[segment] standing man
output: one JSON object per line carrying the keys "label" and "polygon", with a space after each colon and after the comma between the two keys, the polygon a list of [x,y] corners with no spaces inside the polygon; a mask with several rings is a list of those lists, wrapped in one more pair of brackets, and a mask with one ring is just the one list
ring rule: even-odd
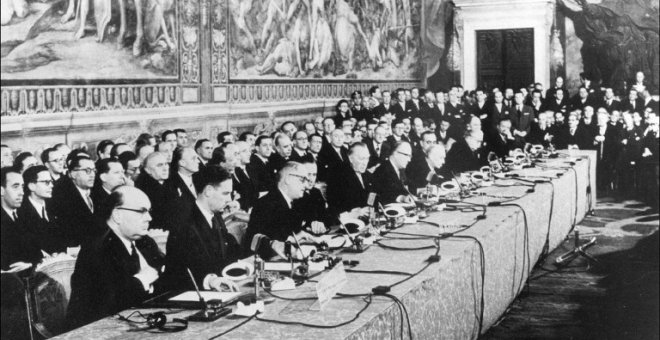
{"label": "standing man", "polygon": [[206,167],[209,161],[211,160],[213,152],[213,144],[207,139],[199,139],[195,144],[195,151],[197,154],[199,162],[199,167],[202,168]]}
{"label": "standing man", "polygon": [[167,230],[171,224],[169,219],[170,213],[168,210],[168,198],[173,196],[168,194],[167,188],[164,184],[169,177],[170,170],[169,165],[166,160],[166,156],[160,152],[155,152],[147,156],[144,162],[144,171],[140,174],[135,182],[135,187],[143,191],[152,203],[153,218],[150,222],[150,229],[160,229]]}

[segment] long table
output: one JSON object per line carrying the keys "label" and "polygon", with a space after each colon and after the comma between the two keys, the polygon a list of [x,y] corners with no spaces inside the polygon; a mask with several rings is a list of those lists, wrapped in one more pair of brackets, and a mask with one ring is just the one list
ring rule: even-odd
{"label": "long table", "polygon": [[[574,226],[595,206],[595,151],[573,151],[542,163],[537,167],[514,171],[520,177],[497,180],[493,186],[480,188],[485,194],[455,205],[460,210],[431,212],[423,222],[403,226],[395,231],[402,233],[436,235],[440,232],[456,231],[455,226],[473,225],[455,236],[441,239],[438,244],[441,261],[427,264],[428,257],[436,253],[436,249],[399,250],[391,248],[417,248],[435,245],[432,239],[405,240],[405,235],[391,233],[380,241],[383,246],[374,245],[362,253],[341,253],[343,260],[359,260],[356,270],[382,270],[414,273],[424,269],[417,275],[393,287],[390,292],[406,306],[414,339],[474,339],[494,324],[521,291],[533,266],[543,252],[557,247]],[[397,304],[392,299],[382,296],[372,296],[368,305],[365,297],[336,297],[320,311],[312,307],[312,300],[292,300],[276,299],[259,317],[270,321],[253,319],[222,337],[229,339],[400,339],[403,319],[403,338],[407,338],[407,324]],[[57,339],[137,339],[152,338],[175,339],[183,338],[200,339],[211,338],[241,323],[245,318],[225,318],[209,323],[190,322],[189,327],[181,333],[160,333],[156,330],[142,331],[144,324],[130,324],[115,317],[108,317],[62,335]],[[390,285],[408,277],[399,275],[348,272],[348,282],[340,292],[348,294],[369,293],[374,286]],[[279,292],[279,296],[291,299],[315,296],[315,283],[308,282],[293,291]],[[363,308],[357,320],[335,328],[320,328],[275,322],[301,322],[317,325],[336,325],[353,318]],[[193,311],[174,311],[168,318],[189,316]],[[484,214],[483,206],[495,201],[502,203],[486,207],[484,219],[476,217]],[[134,310],[127,310],[119,314],[126,316]],[[141,309],[142,314],[155,311]],[[531,184],[535,180],[543,183]]]}

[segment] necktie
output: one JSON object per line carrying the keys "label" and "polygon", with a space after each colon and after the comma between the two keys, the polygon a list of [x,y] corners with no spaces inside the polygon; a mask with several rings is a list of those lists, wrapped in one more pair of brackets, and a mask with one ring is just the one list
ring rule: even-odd
{"label": "necktie", "polygon": [[140,263],[139,256],[135,247],[135,243],[131,243],[131,250],[130,259],[131,269],[135,275],[136,274],[140,271]]}
{"label": "necktie", "polygon": [[12,217],[13,221],[17,221],[18,217],[16,211],[14,211],[16,210],[12,211]]}
{"label": "necktie", "polygon": [[573,128],[570,129],[570,134],[573,135],[575,134],[575,129]]}
{"label": "necktie", "polygon": [[244,174],[247,179],[250,179],[248,172],[247,173],[246,169],[242,168],[240,168],[241,172]]}
{"label": "necktie", "polygon": [[86,202],[88,206],[88,207],[92,213],[94,213],[94,209],[93,202],[89,194],[86,194]]}
{"label": "necktie", "polygon": [[49,221],[48,216],[47,217],[45,206],[43,206],[42,209],[42,217],[45,221]]}
{"label": "necktie", "polygon": [[361,176],[361,174],[356,172],[356,174],[361,185],[363,189],[365,188],[363,180]]}
{"label": "necktie", "polygon": [[377,156],[381,157],[380,156],[380,153],[381,145],[379,144],[377,144],[375,149],[376,151]]}

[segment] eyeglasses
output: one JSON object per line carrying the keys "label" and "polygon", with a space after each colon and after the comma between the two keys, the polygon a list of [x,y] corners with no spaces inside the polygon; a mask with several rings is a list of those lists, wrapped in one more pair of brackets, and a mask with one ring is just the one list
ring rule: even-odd
{"label": "eyeglasses", "polygon": [[39,183],[43,183],[47,185],[51,185],[55,182],[52,179],[50,180],[38,180],[35,182]]}
{"label": "eyeglasses", "polygon": [[304,176],[295,174],[290,174],[290,176],[295,177],[300,179],[302,184],[306,184],[310,182],[310,179]]}
{"label": "eyeglasses", "polygon": [[147,213],[151,214],[152,210],[150,209],[144,208],[138,209],[134,209],[123,207],[116,207],[116,209],[130,211],[142,214],[146,214]]}
{"label": "eyeglasses", "polygon": [[78,168],[71,171],[82,171],[86,173],[87,175],[94,174],[96,173],[96,169],[94,168]]}
{"label": "eyeglasses", "polygon": [[411,158],[412,156],[413,155],[409,154],[399,151],[396,152],[400,154],[401,154],[407,157]]}
{"label": "eyeglasses", "polygon": [[301,141],[306,141],[307,139],[307,137],[299,137],[294,140]]}

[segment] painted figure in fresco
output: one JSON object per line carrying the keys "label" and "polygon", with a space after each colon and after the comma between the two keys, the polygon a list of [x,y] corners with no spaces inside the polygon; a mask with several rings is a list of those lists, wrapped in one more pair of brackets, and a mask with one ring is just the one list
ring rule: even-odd
{"label": "painted figure in fresco", "polygon": [[348,71],[352,71],[354,68],[355,38],[356,30],[363,39],[366,45],[370,45],[360,24],[358,17],[348,3],[343,0],[337,0],[336,7],[335,40],[336,40],[339,57]]}
{"label": "painted figure in fresco", "polygon": [[[261,34],[261,46],[263,51],[268,52],[278,37],[285,37],[286,27],[285,28],[286,21],[285,19],[286,15],[284,11],[285,9],[285,0],[269,0],[267,10],[267,16]],[[276,29],[272,29],[274,25]]]}
{"label": "painted figure in fresco", "polygon": [[245,19],[249,12],[252,8],[252,0],[229,0],[229,7],[233,20],[240,32],[246,35],[248,39],[248,47],[252,52],[256,52],[256,47],[254,42],[254,38],[248,27]]}
{"label": "painted figure in fresco", "polygon": [[313,35],[315,38],[312,43],[311,50],[307,67],[308,70],[321,69],[325,68],[331,59],[334,51],[334,41],[330,27],[325,18],[322,16],[318,18]]}
{"label": "painted figure in fresco", "polygon": [[23,18],[27,16],[29,12],[29,9],[26,0],[0,0],[0,13],[1,25],[5,25],[10,22],[14,15],[19,18]]}

